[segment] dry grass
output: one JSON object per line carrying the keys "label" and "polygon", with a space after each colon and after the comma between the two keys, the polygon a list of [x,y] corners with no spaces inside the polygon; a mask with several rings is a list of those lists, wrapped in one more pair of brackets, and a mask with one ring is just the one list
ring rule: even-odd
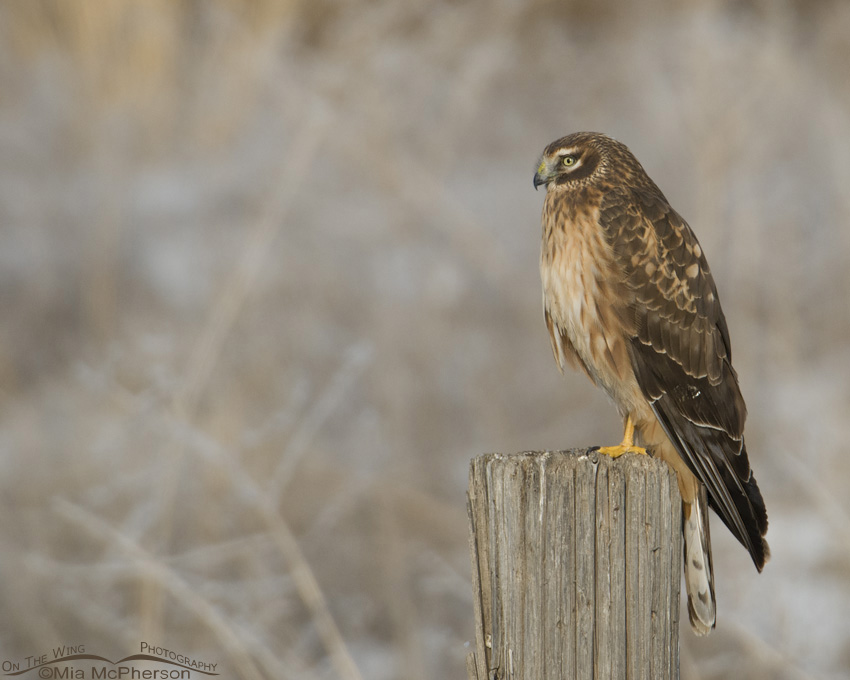
{"label": "dry grass", "polygon": [[683,636],[682,678],[840,678],[850,670],[850,505],[846,499],[848,425],[850,184],[850,12],[843,2],[531,3],[261,2],[162,0],[13,0],[0,6],[0,273],[5,303],[0,338],[0,569],[0,658],[17,660],[65,642],[115,659],[136,651],[141,640],[219,663],[227,678],[462,678],[471,622],[464,493],[468,459],[483,451],[568,447],[608,441],[619,425],[611,407],[578,376],[557,377],[540,317],[537,267],[539,197],[529,183],[536,155],[551,139],[576,129],[603,129],[629,144],[701,238],[718,280],[750,409],[749,448],[771,512],[773,561],[760,577],[716,522],[719,625],[708,641]]}

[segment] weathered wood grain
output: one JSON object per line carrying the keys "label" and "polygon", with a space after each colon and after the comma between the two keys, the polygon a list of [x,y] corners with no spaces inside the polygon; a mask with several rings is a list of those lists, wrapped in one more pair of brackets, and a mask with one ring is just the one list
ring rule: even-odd
{"label": "weathered wood grain", "polygon": [[489,454],[477,457],[471,464],[468,501],[476,625],[476,650],[469,655],[467,667],[470,680],[669,679],[678,679],[678,627],[681,556],[681,506],[675,474],[663,463],[647,456],[627,455],[615,460],[594,451],[572,450],[561,452],[534,452],[511,455]]}

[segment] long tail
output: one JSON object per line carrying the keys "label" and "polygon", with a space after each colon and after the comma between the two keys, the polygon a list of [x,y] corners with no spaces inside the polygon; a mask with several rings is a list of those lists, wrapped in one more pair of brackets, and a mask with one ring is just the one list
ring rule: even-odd
{"label": "long tail", "polygon": [[691,503],[683,502],[684,571],[688,603],[688,610],[692,628],[697,635],[706,635],[715,627],[716,615],[716,607],[712,558],[711,552],[707,496],[705,487],[700,485],[699,493]]}

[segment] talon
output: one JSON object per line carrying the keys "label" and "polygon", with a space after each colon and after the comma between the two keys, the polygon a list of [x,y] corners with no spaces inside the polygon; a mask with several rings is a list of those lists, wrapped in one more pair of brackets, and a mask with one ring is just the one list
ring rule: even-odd
{"label": "talon", "polygon": [[626,419],[624,430],[624,437],[622,443],[616,446],[598,447],[598,452],[613,458],[617,458],[626,453],[633,453],[643,455],[648,455],[647,451],[644,447],[635,446],[633,442],[634,438],[634,425],[629,414]]}
{"label": "talon", "polygon": [[632,445],[633,446],[626,446],[622,445],[602,447],[597,448],[599,453],[607,455],[613,458],[617,458],[626,453],[632,453],[644,455],[648,455],[647,451],[645,448]]}

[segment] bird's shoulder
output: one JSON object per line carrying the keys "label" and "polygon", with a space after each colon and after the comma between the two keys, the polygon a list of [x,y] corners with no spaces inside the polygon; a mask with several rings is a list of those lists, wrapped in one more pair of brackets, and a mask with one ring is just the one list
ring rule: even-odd
{"label": "bird's shoulder", "polygon": [[[634,321],[633,331],[642,341],[685,367],[688,372],[697,375],[708,373],[714,381],[720,378],[723,363],[732,359],[727,324],[721,307],[716,285],[704,252],[696,236],[687,223],[672,207],[660,190],[651,186],[619,188],[606,194],[600,207],[600,225],[609,243],[622,276],[623,285],[630,291],[630,317]],[[680,346],[680,342],[686,335],[690,341]]]}

